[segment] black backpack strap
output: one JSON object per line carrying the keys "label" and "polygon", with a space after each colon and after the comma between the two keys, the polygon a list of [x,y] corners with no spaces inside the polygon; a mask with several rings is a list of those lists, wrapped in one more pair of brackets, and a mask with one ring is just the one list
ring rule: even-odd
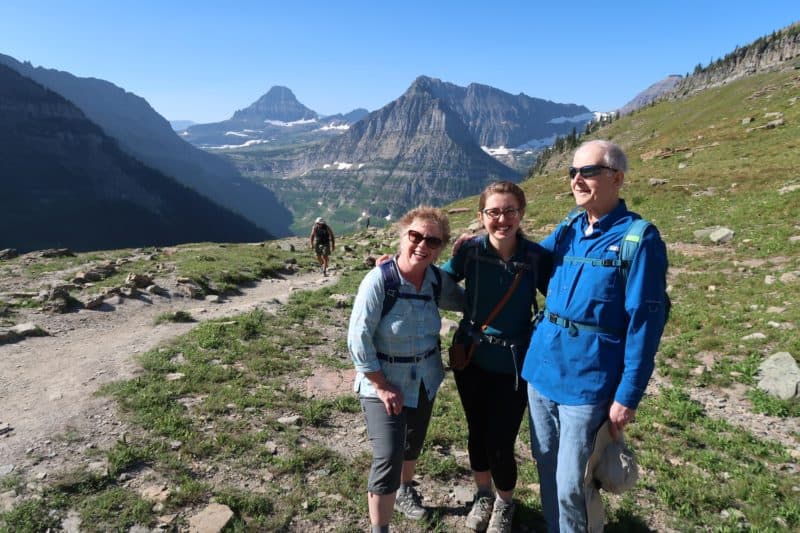
{"label": "black backpack strap", "polygon": [[383,280],[384,292],[384,299],[381,314],[381,319],[390,311],[396,302],[399,293],[400,281],[399,273],[394,260],[391,260],[384,263],[379,266]]}
{"label": "black backpack strap", "polygon": [[431,265],[430,267],[432,270],[436,280],[433,285],[434,300],[438,308],[442,289],[442,277],[441,270],[436,265]]}
{"label": "black backpack strap", "polygon": [[[400,292],[401,283],[398,269],[394,259],[384,263],[379,266],[383,280],[384,290],[384,299],[381,314],[381,319],[388,314],[395,304],[398,298],[422,300],[428,301],[431,300],[431,296],[409,293]],[[441,273],[437,267],[434,267],[434,274],[437,280],[433,285],[434,296],[438,307],[438,300],[441,293]]]}

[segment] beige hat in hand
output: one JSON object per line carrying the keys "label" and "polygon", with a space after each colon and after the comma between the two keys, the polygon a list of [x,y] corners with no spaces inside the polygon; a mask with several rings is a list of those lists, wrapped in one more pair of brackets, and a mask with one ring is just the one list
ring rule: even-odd
{"label": "beige hat in hand", "polygon": [[604,508],[599,488],[616,494],[620,494],[633,488],[638,480],[639,475],[638,466],[634,454],[625,444],[624,437],[620,431],[620,440],[615,441],[610,432],[610,421],[607,420],[600,428],[596,436],[593,451],[586,466],[584,483],[588,522],[588,532],[593,533],[603,531],[605,519]]}

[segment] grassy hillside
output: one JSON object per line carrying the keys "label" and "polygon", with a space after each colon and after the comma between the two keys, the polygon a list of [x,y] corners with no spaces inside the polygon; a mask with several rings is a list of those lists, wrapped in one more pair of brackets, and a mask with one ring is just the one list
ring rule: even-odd
{"label": "grassy hillside", "polygon": [[[766,356],[784,350],[800,358],[800,253],[798,207],[800,200],[800,141],[800,69],[748,78],[685,100],[654,105],[618,121],[592,136],[620,142],[631,158],[624,194],[629,206],[657,224],[669,246],[672,313],[657,359],[657,372],[627,437],[638,455],[643,472],[637,488],[621,497],[609,498],[609,531],[787,531],[800,529],[800,405],[764,396],[755,388],[757,366]],[[370,454],[358,405],[347,384],[331,397],[307,397],[305,379],[321,370],[335,372],[350,368],[344,339],[351,300],[365,272],[363,257],[390,249],[393,235],[374,230],[339,237],[333,263],[340,283],[315,292],[296,293],[276,316],[255,312],[227,320],[205,322],[177,342],[142,356],[143,375],[108,388],[136,430],[110,450],[97,450],[110,465],[105,475],[79,470],[33,483],[19,472],[0,480],[0,491],[13,491],[21,499],[14,509],[0,515],[0,530],[43,530],[72,508],[82,515],[85,529],[99,531],[157,524],[157,516],[174,515],[168,527],[177,529],[213,499],[236,512],[229,531],[351,531],[367,529],[365,486]],[[425,503],[434,507],[434,521],[422,525],[394,518],[399,531],[460,531],[467,509],[453,498],[454,487],[470,485],[465,422],[449,373],[435,407],[434,418],[418,472]],[[552,171],[523,182],[529,201],[524,227],[533,238],[544,237],[573,205],[566,176],[569,155],[551,161]],[[200,257],[189,249],[157,260],[174,262],[178,274],[185,269],[194,278],[233,282],[267,274],[249,265],[259,260],[250,246],[232,245]],[[523,427],[518,448],[521,464],[515,532],[542,528],[536,474]],[[155,472],[170,494],[157,511],[134,490],[142,471]],[[737,232],[731,242],[720,246],[695,236],[693,231],[720,225]],[[471,222],[477,201],[473,196],[450,207],[467,207],[470,212],[451,215],[456,234]],[[314,268],[310,250],[295,253],[301,269]],[[775,119],[767,113],[782,113],[783,125],[748,131]],[[278,421],[289,413],[302,416],[296,426]],[[765,334],[764,340],[743,340],[753,331]],[[183,372],[183,380],[169,381],[168,373]]]}

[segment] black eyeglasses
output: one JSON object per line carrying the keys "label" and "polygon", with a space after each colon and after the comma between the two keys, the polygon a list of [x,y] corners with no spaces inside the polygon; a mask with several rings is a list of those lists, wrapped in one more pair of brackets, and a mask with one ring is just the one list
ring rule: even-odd
{"label": "black eyeglasses", "polygon": [[429,248],[433,249],[437,249],[441,247],[444,241],[441,238],[432,236],[426,236],[414,230],[409,229],[407,233],[409,239],[412,243],[417,244],[424,241]]}
{"label": "black eyeglasses", "polygon": [[569,167],[569,175],[571,179],[574,179],[578,173],[584,178],[590,178],[598,176],[603,170],[610,170],[616,172],[618,169],[602,165],[587,165],[578,168],[574,167]]}
{"label": "black eyeglasses", "polygon": [[500,217],[502,215],[509,219],[517,218],[521,214],[522,210],[518,208],[508,207],[503,209],[495,208],[491,208],[482,210],[481,212],[493,220],[498,220]]}

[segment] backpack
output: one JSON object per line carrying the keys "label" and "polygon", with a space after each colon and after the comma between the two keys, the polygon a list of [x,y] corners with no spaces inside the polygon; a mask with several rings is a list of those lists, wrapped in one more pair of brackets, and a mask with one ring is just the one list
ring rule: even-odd
{"label": "backpack", "polygon": [[315,239],[316,243],[321,245],[328,244],[330,240],[329,228],[326,224],[322,226],[315,226],[314,231]]}
{"label": "backpack", "polygon": [[[427,295],[421,295],[417,294],[400,292],[400,276],[395,261],[391,260],[379,265],[384,285],[384,299],[381,314],[381,318],[387,315],[395,304],[398,298],[415,299],[428,301],[432,298]],[[432,264],[430,267],[435,275],[436,280],[433,285],[434,299],[438,308],[441,291],[442,280],[441,279],[441,270]]]}
{"label": "backpack", "polygon": [[[564,256],[565,261],[590,264],[594,266],[609,266],[618,268],[622,279],[623,287],[627,286],[629,270],[639,245],[647,228],[652,225],[649,221],[642,219],[635,219],[624,235],[620,245],[618,260],[606,260],[569,256]],[[558,246],[567,229],[585,211],[575,207],[565,218],[556,229],[557,233],[554,246]],[[671,300],[666,290],[664,294],[665,310],[665,324],[668,320],[671,308]]]}

